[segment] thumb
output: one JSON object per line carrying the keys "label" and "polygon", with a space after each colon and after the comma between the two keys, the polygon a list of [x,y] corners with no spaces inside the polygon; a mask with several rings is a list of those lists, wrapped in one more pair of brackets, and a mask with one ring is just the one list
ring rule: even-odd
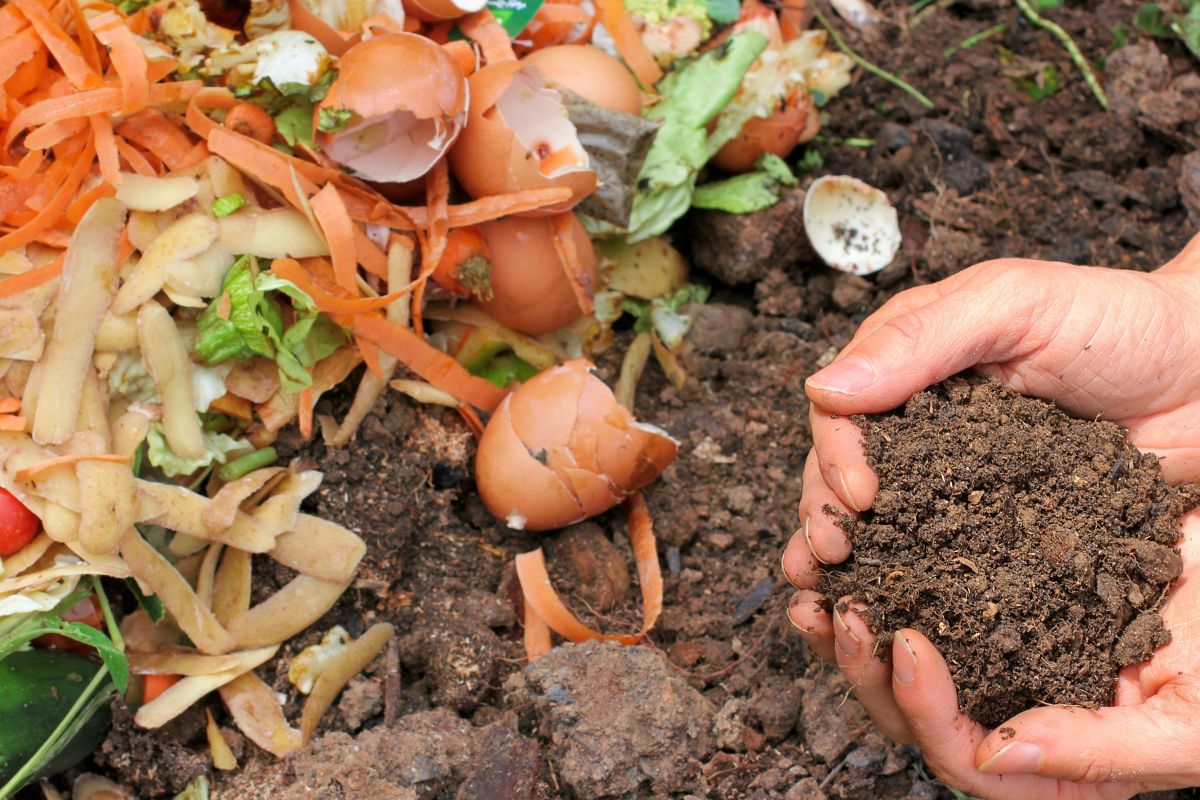
{"label": "thumb", "polygon": [[1009,360],[1037,349],[1043,336],[1032,337],[1031,332],[1046,308],[1044,282],[1024,266],[1035,263],[1010,260],[977,265],[974,276],[932,302],[895,314],[881,323],[868,317],[862,327],[871,332],[854,340],[833,363],[809,377],[805,389],[813,402],[829,411],[840,414],[875,413],[897,407],[917,392],[975,364]]}
{"label": "thumb", "polygon": [[1114,781],[1147,784],[1151,786],[1190,786],[1197,777],[1197,763],[1200,758],[1200,724],[1170,710],[1157,697],[1141,705],[1102,708],[1095,710],[1065,707],[1045,707],[1024,712],[992,732],[979,746],[976,755],[979,771],[990,774],[1031,774],[1073,782],[1101,783]]}

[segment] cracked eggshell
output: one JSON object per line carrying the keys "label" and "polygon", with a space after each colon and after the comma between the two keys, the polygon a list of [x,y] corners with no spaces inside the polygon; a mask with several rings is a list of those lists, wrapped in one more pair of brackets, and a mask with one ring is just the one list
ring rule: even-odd
{"label": "cracked eggshell", "polygon": [[[479,226],[491,255],[491,277],[492,298],[479,304],[501,324],[530,335],[538,335],[559,329],[575,321],[582,313],[555,244],[551,217],[528,218],[506,217]],[[596,256],[588,233],[570,211],[576,250],[593,284],[596,279]]]}
{"label": "cracked eggshell", "polygon": [[768,152],[785,159],[797,145],[813,138],[820,129],[819,115],[809,93],[802,87],[798,87],[775,114],[765,118],[756,117],[747,121],[737,136],[722,147],[712,159],[713,164],[727,172],[737,174],[753,171],[758,159]]}
{"label": "cracked eggshell", "polygon": [[350,49],[337,61],[338,77],[315,113],[314,128],[320,111],[352,111],[348,126],[338,132],[321,132],[319,142],[324,153],[363,180],[403,184],[423,176],[459,137],[467,118],[468,85],[460,68],[444,49],[424,36],[407,33],[387,33],[359,43]]}
{"label": "cracked eggshell", "polygon": [[487,5],[486,0],[404,0],[403,5],[408,14],[417,19],[430,22],[437,22],[457,19],[466,15],[480,11]]}
{"label": "cracked eggshell", "polygon": [[522,59],[522,63],[539,67],[546,80],[561,85],[596,105],[634,115],[642,114],[641,93],[635,78],[622,62],[597,47],[589,45],[560,45],[535,50]]}
{"label": "cracked eggshell", "polygon": [[491,418],[480,441],[475,464],[476,482],[484,503],[493,514],[517,529],[547,530],[572,524],[610,509],[657,478],[676,455],[678,445],[662,431],[640,423],[616,401],[610,389],[592,373],[593,366],[581,358],[543,371],[505,398]]}
{"label": "cracked eggshell", "polygon": [[558,92],[547,86],[539,68],[517,61],[490,64],[469,77],[471,107],[466,127],[449,153],[450,164],[456,179],[473,199],[533,189],[564,187],[571,189],[572,197],[562,204],[532,212],[525,216],[539,216],[568,210],[592,192],[596,186],[596,176]]}
{"label": "cracked eggshell", "polygon": [[806,193],[803,211],[805,231],[812,247],[826,264],[842,271],[862,276],[877,272],[890,264],[901,246],[901,234],[896,210],[883,192],[853,177],[837,175],[822,177],[813,182]]}

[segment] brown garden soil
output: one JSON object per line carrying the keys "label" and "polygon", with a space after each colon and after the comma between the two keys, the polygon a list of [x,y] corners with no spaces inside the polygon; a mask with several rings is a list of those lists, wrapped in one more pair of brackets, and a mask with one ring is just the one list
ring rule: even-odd
{"label": "brown garden soil", "polygon": [[[803,459],[810,443],[803,378],[829,361],[868,313],[898,291],[997,256],[1022,256],[1150,270],[1177,252],[1195,229],[1185,208],[1200,192],[1180,179],[1185,157],[1200,144],[1197,64],[1177,44],[1129,38],[1130,49],[1116,50],[1113,26],[1131,24],[1135,2],[1073,2],[1051,12],[1093,60],[1104,61],[1113,110],[1104,113],[1052,36],[1030,27],[1009,2],[941,2],[915,25],[904,2],[881,3],[893,24],[875,41],[846,33],[861,53],[921,87],[938,105],[931,112],[880,79],[864,74],[829,105],[818,148],[828,173],[850,173],[885,190],[897,206],[906,239],[896,264],[867,280],[832,273],[798,245],[799,194],[751,220],[704,220],[675,239],[699,264],[741,286],[716,281],[712,304],[696,315],[685,388],[676,392],[653,366],[643,376],[636,412],[681,440],[679,458],[646,494],[661,542],[665,584],[664,614],[644,647],[564,646],[525,670],[510,562],[515,554],[544,544],[557,587],[584,619],[609,631],[635,631],[640,619],[629,541],[618,513],[565,532],[538,536],[511,532],[487,514],[471,483],[473,441],[457,418],[389,396],[366,421],[359,440],[341,452],[293,441],[289,451],[325,471],[325,483],[305,508],[360,531],[370,547],[358,579],[337,606],[259,673],[285,694],[288,659],[336,623],[356,634],[378,620],[397,625],[397,646],[342,695],[312,746],[279,764],[231,734],[243,768],[215,779],[216,798],[366,800],[421,798],[937,798],[951,795],[927,776],[914,749],[890,745],[876,733],[842,679],[805,649],[783,616],[790,591],[778,572],[779,553],[795,528]],[[120,723],[97,758],[98,768],[150,797],[170,792],[208,764],[199,710],[156,732],[138,732]],[[1061,89],[1039,102],[1020,91],[1002,70],[1042,73],[1049,63],[1061,78]],[[1005,31],[949,58],[943,49],[1002,22]],[[262,566],[258,592],[289,578],[279,566]],[[601,358],[601,377],[615,379],[620,347]],[[349,402],[345,394],[324,400],[318,412],[340,415]],[[290,719],[299,716],[296,696],[288,692]]]}
{"label": "brown garden soil", "polygon": [[881,484],[872,510],[856,522],[841,514],[855,547],[851,559],[826,573],[823,589],[832,598],[850,597],[867,602],[866,619],[886,647],[894,630],[913,627],[927,634],[946,658],[959,690],[960,705],[971,717],[993,729],[1024,709],[1051,704],[1096,707],[1112,703],[1119,668],[1142,661],[1171,638],[1156,610],[1183,564],[1173,546],[1178,536],[1177,519],[1198,499],[1194,487],[1174,488],[1163,482],[1156,455],[1141,454],[1112,422],[1073,419],[1047,402],[1016,395],[989,378],[956,378],[913,396],[900,412],[853,419],[864,430],[866,455]]}

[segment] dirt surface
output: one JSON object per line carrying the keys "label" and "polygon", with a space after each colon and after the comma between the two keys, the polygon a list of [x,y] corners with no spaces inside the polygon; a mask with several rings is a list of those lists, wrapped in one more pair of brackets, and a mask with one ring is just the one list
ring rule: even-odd
{"label": "dirt surface", "polygon": [[1168,486],[1161,478],[1157,457],[1137,452],[1114,423],[1073,419],[1046,402],[1013,394],[992,380],[955,378],[912,397],[901,412],[854,419],[864,432],[867,457],[881,484],[873,509],[856,522],[842,515],[855,547],[850,560],[826,573],[822,588],[830,598],[849,597],[867,602],[866,619],[886,645],[897,628],[914,628],[929,636],[950,665],[964,712],[993,728],[1026,708],[1054,704],[1094,707],[1111,704],[1119,668],[1141,661],[1170,638],[1156,609],[1183,565],[1173,546],[1177,538],[1177,519],[1200,495]]}
{"label": "dirt surface", "polygon": [[[216,798],[599,798],[950,798],[923,770],[915,750],[888,745],[874,730],[839,674],[817,661],[794,636],[782,612],[791,588],[780,583],[778,556],[795,527],[804,455],[811,444],[802,380],[831,359],[866,315],[901,289],[947,276],[981,259],[1017,255],[1150,270],[1178,251],[1195,229],[1184,202],[1200,203],[1200,184],[1181,184],[1185,156],[1196,148],[1195,102],[1171,119],[1163,92],[1185,94],[1197,67],[1179,44],[1128,38],[1134,52],[1117,51],[1113,25],[1130,25],[1137,4],[1115,0],[1071,3],[1047,13],[1070,33],[1128,99],[1104,113],[1051,35],[1030,27],[1009,2],[936,2],[916,22],[909,2],[880,2],[889,24],[871,41],[834,20],[859,52],[923,89],[937,104],[932,112],[878,78],[863,73],[823,110],[828,119],[814,147],[825,161],[814,174],[849,173],[884,189],[897,207],[906,238],[894,265],[866,280],[832,273],[802,248],[773,248],[768,232],[799,229],[799,205],[792,200],[783,227],[767,218],[723,219],[724,250],[736,288],[708,274],[716,293],[690,335],[687,385],[676,392],[652,364],[642,379],[636,411],[682,441],[679,458],[646,495],[661,542],[666,597],[663,615],[645,648],[620,654],[568,645],[525,672],[510,565],[513,555],[543,544],[556,551],[550,574],[569,605],[587,621],[610,631],[634,631],[641,620],[632,558],[620,514],[600,516],[589,533],[534,536],[509,531],[487,514],[471,484],[472,438],[458,419],[391,395],[369,417],[358,440],[341,452],[293,441],[290,450],[325,472],[326,482],[305,507],[360,531],[370,548],[358,579],[335,609],[258,673],[288,699],[288,718],[297,719],[300,699],[286,682],[287,660],[336,623],[356,634],[378,620],[393,622],[399,634],[393,660],[383,656],[364,676],[365,685],[333,707],[315,744],[280,764],[247,744],[239,753],[243,772],[216,776]],[[96,766],[116,778],[139,784],[153,770],[162,780],[139,787],[143,797],[166,793],[188,776],[152,766],[168,755],[119,728]],[[1053,64],[1062,87],[1036,102],[1003,74],[1001,47],[1022,65]],[[674,233],[687,253],[706,251],[705,227],[683,224]],[[153,734],[207,756],[203,734],[185,729]],[[943,49],[1003,22],[1005,31],[948,58]],[[602,377],[612,382],[628,333],[600,362]],[[262,592],[289,576],[263,564],[259,577]],[[347,393],[324,400],[317,412],[343,414]],[[230,725],[219,703],[211,703],[219,724]],[[711,258],[703,263],[718,275],[724,265]]]}

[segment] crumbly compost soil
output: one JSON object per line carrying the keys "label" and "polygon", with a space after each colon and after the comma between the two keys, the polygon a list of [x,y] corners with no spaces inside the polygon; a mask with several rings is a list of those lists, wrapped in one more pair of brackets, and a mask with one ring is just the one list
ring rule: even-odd
{"label": "crumbly compost soil", "polygon": [[[801,193],[752,218],[698,218],[671,233],[715,294],[697,315],[684,358],[690,378],[681,391],[669,387],[653,364],[642,377],[635,411],[680,439],[680,456],[646,495],[661,542],[665,610],[646,647],[617,656],[604,649],[560,648],[534,670],[524,670],[511,557],[546,544],[552,579],[568,604],[588,623],[614,631],[635,631],[640,621],[633,561],[620,514],[605,515],[579,529],[539,536],[512,532],[488,516],[471,484],[471,437],[456,416],[388,396],[368,418],[359,439],[340,452],[294,440],[282,451],[325,471],[326,482],[305,507],[361,532],[369,548],[357,581],[327,616],[257,672],[288,700],[289,719],[297,719],[301,700],[286,681],[288,660],[335,623],[356,634],[378,620],[397,626],[397,646],[338,699],[313,746],[280,763],[238,738],[218,700],[208,704],[237,750],[241,771],[214,775],[217,800],[654,797],[777,800],[934,800],[952,795],[925,772],[914,749],[890,744],[877,734],[841,676],[806,650],[782,615],[791,589],[778,573],[779,554],[795,528],[804,457],[811,444],[803,379],[829,362],[867,315],[902,289],[939,279],[989,257],[1024,256],[1147,270],[1175,254],[1195,230],[1188,205],[1200,208],[1200,168],[1194,166],[1200,103],[1186,100],[1198,69],[1180,44],[1129,36],[1120,50],[1112,27],[1131,23],[1137,4],[1122,0],[1074,1],[1048,12],[1104,70],[1113,108],[1103,112],[1054,38],[1030,25],[1008,0],[938,2],[914,24],[909,0],[876,3],[888,21],[879,37],[866,38],[833,19],[856,51],[921,88],[938,106],[929,111],[889,84],[864,73],[824,109],[828,116],[815,147],[826,162],[817,174],[850,174],[885,190],[898,210],[905,245],[893,266],[863,279],[827,270],[799,240]],[[90,768],[137,787],[140,798],[169,797],[208,763],[203,727],[190,718],[161,731],[134,731],[125,716]],[[1036,102],[1004,75],[1005,50],[1023,65],[1054,66],[1062,87]],[[257,599],[290,577],[261,558]],[[1002,23],[1004,31],[948,58],[944,48]],[[604,378],[614,380],[629,333],[599,363]],[[345,390],[321,402],[319,413],[344,414],[351,394]],[[615,783],[588,779],[586,765]],[[175,746],[200,754],[184,762]]]}
{"label": "crumbly compost soil", "polygon": [[1156,610],[1182,565],[1175,544],[1178,517],[1200,497],[1193,488],[1176,489],[1163,481],[1156,456],[1139,452],[1112,422],[1074,419],[1047,402],[1016,395],[991,379],[958,377],[913,396],[900,412],[853,418],[863,431],[868,462],[879,477],[880,490],[872,510],[855,522],[842,515],[855,549],[850,559],[826,573],[823,588],[829,596],[866,601],[866,620],[886,646],[896,628],[915,628],[928,636],[944,655],[958,686],[961,709],[990,728],[1023,710],[1048,703],[1092,707],[1111,704],[1119,668],[1145,660],[1171,638]]}

